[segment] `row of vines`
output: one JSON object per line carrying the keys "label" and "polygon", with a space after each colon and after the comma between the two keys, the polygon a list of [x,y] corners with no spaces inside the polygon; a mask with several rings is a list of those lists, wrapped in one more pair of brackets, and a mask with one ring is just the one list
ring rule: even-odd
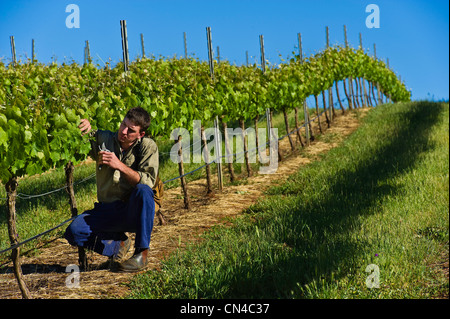
{"label": "row of vines", "polygon": [[90,63],[80,66],[76,64],[66,65],[30,63],[8,67],[0,63],[0,179],[4,184],[13,176],[31,175],[43,172],[54,167],[62,167],[69,162],[76,163],[85,159],[91,147],[80,136],[77,126],[81,118],[89,118],[94,128],[116,130],[126,111],[131,107],[140,106],[146,109],[154,119],[148,133],[153,136],[168,137],[173,129],[181,127],[192,130],[192,120],[201,120],[204,124],[217,116],[223,121],[248,120],[264,114],[266,108],[276,111],[291,110],[299,106],[309,95],[317,96],[336,82],[349,78],[363,78],[372,83],[378,83],[381,92],[395,101],[409,100],[410,93],[391,70],[387,68],[384,62],[374,59],[360,50],[338,47],[333,47],[300,61],[298,56],[287,63],[268,68],[264,74],[255,66],[234,66],[227,62],[215,63],[215,79],[211,80],[208,63],[192,59],[140,59],[130,65],[130,71],[127,75],[120,64],[113,68],[100,69]]}
{"label": "row of vines", "polygon": [[[194,119],[206,124],[217,117],[222,123],[253,120],[264,114],[267,110],[285,113],[297,108],[307,97],[319,95],[339,82],[350,78],[361,79],[377,85],[377,90],[395,102],[410,100],[410,93],[394,73],[381,61],[370,57],[361,50],[338,46],[329,48],[307,58],[296,56],[286,63],[272,65],[263,72],[256,65],[244,66],[233,65],[226,61],[214,62],[214,78],[210,77],[209,63],[193,59],[138,59],[129,65],[129,72],[123,72],[122,62],[114,67],[107,65],[102,69],[89,62],[81,66],[75,63],[59,65],[55,63],[47,65],[36,62],[6,66],[0,61],[0,182],[5,185],[8,197],[10,245],[18,244],[14,218],[15,212],[14,203],[18,177],[42,173],[53,168],[66,167],[72,215],[77,214],[70,178],[73,165],[86,159],[91,148],[86,136],[81,136],[78,127],[81,118],[88,118],[94,129],[117,130],[127,110],[132,107],[140,106],[147,110],[153,119],[152,124],[147,133],[154,137],[168,138],[175,128],[184,128],[192,132]],[[18,249],[13,249],[12,254],[17,280],[24,296],[29,296],[21,275]]]}

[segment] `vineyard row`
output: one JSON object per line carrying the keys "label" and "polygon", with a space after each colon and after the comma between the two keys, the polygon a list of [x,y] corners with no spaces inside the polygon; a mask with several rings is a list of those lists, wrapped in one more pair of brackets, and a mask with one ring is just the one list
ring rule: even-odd
{"label": "vineyard row", "polygon": [[[360,90],[364,87],[362,103],[368,102],[365,83],[369,84],[369,94],[377,87],[378,101],[383,94],[393,102],[410,100],[410,93],[394,73],[381,61],[367,55],[362,49],[356,50],[349,47],[333,46],[308,57],[296,56],[286,63],[265,67],[261,71],[256,65],[246,66],[235,66],[226,61],[203,62],[196,59],[139,59],[129,65],[128,71],[124,72],[121,63],[114,67],[97,68],[91,62],[80,66],[75,63],[63,65],[34,63],[18,64],[6,66],[0,62],[0,180],[6,187],[8,211],[8,230],[12,247],[19,242],[15,225],[15,199],[17,192],[17,177],[41,173],[49,169],[65,167],[72,215],[77,214],[73,188],[73,166],[86,158],[91,148],[86,136],[82,137],[77,126],[82,118],[90,119],[93,129],[117,130],[127,110],[132,107],[141,106],[149,112],[153,120],[148,132],[149,136],[167,138],[175,129],[182,128],[192,132],[192,124],[196,119],[202,123],[221,122],[225,128],[228,122],[238,123],[243,130],[245,121],[256,121],[265,113],[271,118],[272,112],[284,112],[287,132],[290,132],[286,113],[295,109],[297,121],[297,108],[311,95],[315,97],[317,114],[319,114],[318,96],[334,86],[338,89],[338,82],[343,81],[350,109],[360,104],[353,93],[353,80]],[[13,250],[12,257],[17,279],[24,296],[29,295],[21,274],[18,248]],[[185,205],[189,209],[189,196],[182,176]],[[211,187],[209,165],[206,165],[207,171],[208,191]],[[330,117],[326,120],[329,126],[334,109],[330,102]],[[248,173],[250,173],[246,149],[244,145]],[[180,176],[185,175],[180,162]],[[348,91],[345,85],[348,80]]]}

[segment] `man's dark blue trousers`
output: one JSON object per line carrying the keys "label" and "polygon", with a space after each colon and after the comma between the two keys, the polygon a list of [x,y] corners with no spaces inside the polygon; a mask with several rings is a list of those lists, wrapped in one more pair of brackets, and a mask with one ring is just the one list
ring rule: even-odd
{"label": "man's dark blue trousers", "polygon": [[155,206],[152,189],[148,185],[138,184],[126,202],[120,200],[109,203],[95,203],[94,208],[85,212],[77,217],[67,228],[64,236],[71,245],[84,247],[105,256],[112,256],[117,255],[121,242],[127,239],[125,232],[129,232],[136,233],[135,242],[135,248],[140,248],[145,249],[149,248],[155,212]]}

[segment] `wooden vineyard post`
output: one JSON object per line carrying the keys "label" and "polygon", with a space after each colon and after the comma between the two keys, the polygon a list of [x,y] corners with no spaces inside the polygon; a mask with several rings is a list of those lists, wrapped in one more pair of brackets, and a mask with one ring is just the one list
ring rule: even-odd
{"label": "wooden vineyard post", "polygon": [[266,110],[266,122],[267,134],[269,145],[271,145],[272,135],[271,125],[270,110],[268,107]]}
{"label": "wooden vineyard post", "polygon": [[[269,124],[268,128],[270,132],[272,131],[273,127],[273,113],[272,109],[267,109],[269,110],[268,113],[270,115],[269,118]],[[280,163],[283,159],[283,158],[280,147],[278,147],[278,160]],[[272,139],[272,135],[271,133],[269,134],[270,140],[271,141]],[[273,138],[275,138],[274,136]]]}
{"label": "wooden vineyard post", "polygon": [[354,78],[350,77],[350,92],[352,93],[350,93],[352,100],[353,105],[356,110],[358,108],[357,97],[356,98],[357,93],[356,91],[356,94],[355,94],[353,86],[353,79]]}
{"label": "wooden vineyard post", "polygon": [[[333,119],[333,117],[335,114],[333,103],[332,87],[331,86],[328,90],[328,96],[329,114],[329,121],[331,122]],[[326,27],[326,44],[327,50],[329,47],[329,29],[327,25]]]}
{"label": "wooden vineyard post", "polygon": [[223,187],[222,163],[222,150],[221,152],[222,145],[220,136],[219,123],[217,115],[215,121],[214,119],[215,133],[215,144],[217,157],[216,159],[216,163],[218,171],[218,183],[219,191],[222,191]]}
{"label": "wooden vineyard post", "polygon": [[[266,70],[265,57],[264,39],[263,34],[259,36],[260,43],[261,63],[261,68],[264,76]],[[266,115],[268,120],[267,125],[267,129],[269,132],[268,136],[269,138],[269,142],[271,142],[272,138],[272,134],[271,134],[273,126],[273,120],[272,122],[273,116],[273,112],[270,108],[266,108]],[[278,159],[280,163],[283,159],[280,148],[278,146]]]}
{"label": "wooden vineyard post", "polygon": [[16,64],[16,54],[15,45],[14,36],[10,36],[11,53],[12,57],[12,62],[15,67]]}
{"label": "wooden vineyard post", "polygon": [[228,158],[229,156],[233,156],[232,155],[229,148],[229,137],[227,133],[227,124],[226,122],[222,120],[222,124],[224,133],[225,146],[226,162],[228,163],[228,167],[230,176],[230,182],[234,182],[236,179],[234,171],[233,162],[233,160]]}
{"label": "wooden vineyard post", "polygon": [[214,80],[214,69],[213,54],[212,45],[211,28],[209,27],[206,28],[207,34],[207,43],[208,55],[210,72],[210,76],[213,82]]}
{"label": "wooden vineyard post", "polygon": [[[346,79],[343,80],[344,84],[344,90],[347,98],[348,104],[349,109],[353,109],[353,103],[352,96],[353,94],[352,77],[350,77],[347,79],[348,81],[348,93],[347,91],[346,84]],[[346,25],[344,25],[344,32],[345,46],[348,50],[348,45],[347,32]]]}
{"label": "wooden vineyard post", "polygon": [[[309,122],[307,108],[306,100],[307,99],[303,100],[304,117],[305,129],[306,145],[309,146],[310,144],[310,137],[309,128],[310,124]],[[301,37],[301,33],[298,33],[298,37],[299,55],[300,63],[303,64],[302,42]]]}
{"label": "wooden vineyard post", "polygon": [[[267,129],[268,143],[270,145],[270,149],[272,147],[273,139],[275,139],[277,137],[273,135],[273,131],[272,116],[272,112],[270,108],[267,108],[266,111],[266,125]],[[280,151],[280,149],[278,146],[278,161],[281,161],[282,159],[282,155]]]}
{"label": "wooden vineyard post", "polygon": [[[72,162],[68,162],[65,167],[66,185],[66,190],[69,196],[69,201],[71,213],[71,217],[74,217],[78,215],[78,211],[76,201],[73,185],[73,178],[74,166]],[[82,269],[87,270],[88,268],[88,262],[85,250],[83,247],[78,247],[79,264]]]}
{"label": "wooden vineyard post", "polygon": [[316,110],[318,122],[319,130],[321,134],[323,134],[322,125],[321,127],[320,113],[318,103],[318,99],[317,95],[314,95],[315,99]]}
{"label": "wooden vineyard post", "polygon": [[128,72],[129,59],[128,50],[127,30],[126,24],[126,20],[120,20],[121,30],[122,45],[123,57],[124,68],[124,72]]}
{"label": "wooden vineyard post", "polygon": [[256,146],[255,144],[256,149],[256,153],[259,157],[260,152],[259,145],[259,138],[257,133],[258,131],[258,127],[259,115],[257,114],[254,119],[255,133],[256,133],[255,136]]}
{"label": "wooden vineyard post", "polygon": [[219,65],[220,63],[220,49],[218,45],[216,50],[217,54],[217,61]]}
{"label": "wooden vineyard post", "polygon": [[[380,91],[380,89],[379,82],[376,83],[377,93],[377,104],[381,104],[382,102]],[[375,60],[377,60],[376,49],[376,45],[374,42],[374,56]]]}
{"label": "wooden vineyard post", "polygon": [[146,58],[144,44],[144,37],[142,32],[140,35],[141,42],[142,56],[143,59]]}
{"label": "wooden vineyard post", "polygon": [[249,162],[248,145],[247,141],[248,139],[245,133],[245,123],[243,119],[240,119],[239,121],[240,127],[242,131],[242,138],[244,150],[244,155],[246,166],[247,172],[247,176],[250,177],[252,176],[252,172],[251,167]]}
{"label": "wooden vineyard post", "polygon": [[32,63],[36,62],[35,61],[35,41],[36,40],[32,39]]}
{"label": "wooden vineyard post", "polygon": [[375,102],[375,105],[378,105],[378,101],[376,97],[374,89],[375,87],[374,83],[372,83],[372,90],[371,88],[373,98]]}
{"label": "wooden vineyard post", "polygon": [[368,81],[368,93],[367,97],[368,105],[372,107],[373,107],[371,93],[371,87],[372,85],[370,81]]}
{"label": "wooden vineyard post", "polygon": [[189,58],[188,57],[187,47],[187,43],[186,32],[183,32],[184,46],[185,59]]}
{"label": "wooden vineyard post", "polygon": [[283,112],[285,124],[286,130],[288,137],[289,143],[290,141],[291,150],[294,151],[295,151],[295,147],[291,136],[290,133],[289,123],[288,119],[288,115],[286,109],[283,109]]}
{"label": "wooden vineyard post", "polygon": [[[369,107],[368,102],[367,91],[366,89],[365,80],[366,79],[362,78],[362,83],[364,92],[363,95],[363,106]],[[363,51],[364,53],[364,50],[362,42],[362,35],[363,34],[359,33],[360,43],[360,47]]]}
{"label": "wooden vineyard post", "polygon": [[364,80],[361,76],[359,79],[359,83],[361,92],[362,100],[362,106],[365,107],[367,106],[366,99],[366,90]]}
{"label": "wooden vineyard post", "polygon": [[331,122],[336,115],[336,112],[335,112],[333,96],[332,91],[332,86],[328,89],[329,95],[329,100],[330,116],[330,120]]}
{"label": "wooden vineyard post", "polygon": [[264,75],[266,70],[265,61],[265,54],[264,43],[264,39],[263,35],[260,35],[259,37],[260,41],[260,45],[261,59],[261,68]]}
{"label": "wooden vineyard post", "polygon": [[335,82],[335,87],[338,101],[343,115],[344,113],[345,115],[345,110],[342,103],[339,92],[338,83],[338,81]]}
{"label": "wooden vineyard post", "polygon": [[207,194],[209,194],[213,193],[211,179],[211,175],[209,159],[209,151],[207,145],[206,136],[205,134],[203,124],[201,127],[201,136],[203,147],[204,156],[204,160],[206,164],[206,170],[207,190]]}
{"label": "wooden vineyard post", "polygon": [[356,94],[355,96],[356,102],[357,107],[361,107],[360,103],[359,105],[359,98],[358,100],[359,91],[358,93],[359,89],[358,78],[355,78]]}
{"label": "wooden vineyard post", "polygon": [[182,148],[182,136],[180,135],[179,134],[177,142],[174,144],[178,144],[178,154],[179,160],[178,165],[179,169],[180,181],[182,189],[183,192],[185,209],[190,210],[191,206],[190,203],[190,199],[188,193],[187,184],[184,175],[183,159]]}
{"label": "wooden vineyard post", "polygon": [[322,100],[324,108],[324,112],[327,124],[328,129],[331,125],[329,117],[328,118],[328,113],[326,104],[325,91],[322,91]]}
{"label": "wooden vineyard post", "polygon": [[308,108],[306,100],[306,98],[303,102],[304,115],[305,119],[305,131],[306,141],[306,145],[309,146],[312,139],[313,140],[314,139],[312,130],[311,123],[309,116]]}
{"label": "wooden vineyard post", "polygon": [[[299,141],[302,147],[306,146],[305,145],[301,137],[299,124],[298,117],[298,107],[295,107],[294,109],[295,115],[295,119],[296,133]],[[305,124],[305,130],[307,126]]]}
{"label": "wooden vineyard post", "polygon": [[89,42],[87,39],[85,42],[85,64],[87,64],[91,63],[92,60],[90,54],[90,49]]}
{"label": "wooden vineyard post", "polygon": [[[209,152],[207,147],[207,143],[204,131],[204,127],[202,125],[201,130],[201,134],[203,142],[204,147],[205,161],[206,165],[207,185],[207,194],[213,193],[211,182],[211,175],[209,161]],[[212,43],[211,28],[207,26],[206,30],[207,36],[207,44],[210,73],[211,80],[214,84],[214,65],[213,56]],[[216,161],[218,173],[218,187],[221,191],[223,187],[222,177],[222,173],[221,158],[218,158]],[[219,154],[221,153],[219,148],[218,139],[219,136],[218,131],[218,118],[214,119],[215,131],[215,136],[217,152],[215,153]],[[217,53],[219,59],[219,51]],[[217,51],[219,48],[217,46]]]}
{"label": "wooden vineyard post", "polygon": [[[392,102],[391,95],[391,94],[389,91],[387,98],[387,102],[390,103]],[[389,62],[389,58],[387,58],[386,63],[388,69],[390,70]]]}
{"label": "wooden vineyard post", "polygon": [[349,94],[349,90],[347,90],[347,79],[345,79],[343,80],[344,92],[345,93],[348,103],[348,107],[350,110],[353,109],[352,104],[352,100]]}
{"label": "wooden vineyard post", "polygon": [[[16,175],[14,176],[6,183],[5,187],[7,195],[8,230],[11,247],[19,243],[19,238],[16,227],[16,211],[15,207],[17,194],[17,188],[18,184]],[[30,292],[27,287],[24,278],[21,267],[20,256],[20,247],[15,247],[17,248],[12,249],[11,258],[13,262],[14,273],[20,289],[23,299],[32,299]]]}
{"label": "wooden vineyard post", "polygon": [[[309,114],[307,114],[308,121],[305,124],[305,129],[307,124],[308,128],[309,126],[308,132],[309,130],[309,134],[308,145],[310,145],[310,141],[314,141],[315,137],[314,138],[314,133],[313,131],[311,122],[312,122],[309,117]],[[304,106],[305,112],[307,112],[306,99],[304,102]]]}

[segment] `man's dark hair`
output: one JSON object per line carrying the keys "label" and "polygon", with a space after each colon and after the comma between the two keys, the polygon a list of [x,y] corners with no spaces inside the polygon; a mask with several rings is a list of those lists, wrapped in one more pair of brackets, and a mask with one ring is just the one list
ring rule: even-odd
{"label": "man's dark hair", "polygon": [[131,109],[130,109],[125,116],[125,118],[127,118],[131,121],[136,125],[140,126],[141,129],[140,132],[146,131],[150,125],[151,119],[147,111],[140,107],[136,107]]}

